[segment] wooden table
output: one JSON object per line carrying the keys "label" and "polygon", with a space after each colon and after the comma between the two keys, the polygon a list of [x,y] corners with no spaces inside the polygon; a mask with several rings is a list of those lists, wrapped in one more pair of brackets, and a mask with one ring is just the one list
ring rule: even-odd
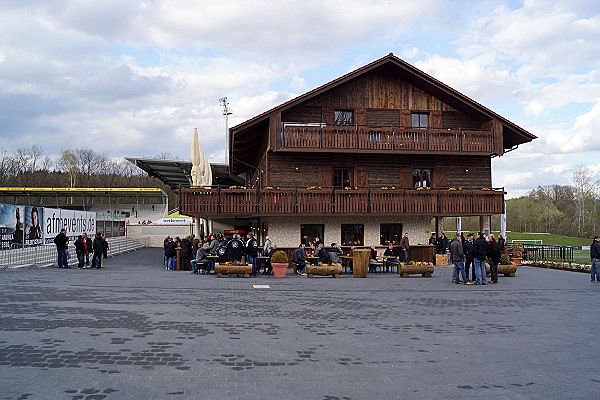
{"label": "wooden table", "polygon": [[342,262],[343,268],[344,266],[344,273],[348,273],[347,272],[348,267],[350,270],[350,272],[352,272],[352,268],[351,263],[352,265],[353,256],[349,255],[341,255],[340,258]]}

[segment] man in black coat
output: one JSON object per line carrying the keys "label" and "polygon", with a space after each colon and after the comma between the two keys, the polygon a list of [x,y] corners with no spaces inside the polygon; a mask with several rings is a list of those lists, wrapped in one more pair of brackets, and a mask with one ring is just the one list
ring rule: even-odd
{"label": "man in black coat", "polygon": [[472,253],[475,269],[476,285],[479,284],[486,285],[486,267],[485,262],[487,254],[488,248],[488,243],[482,232],[479,232],[477,238],[474,242]]}
{"label": "man in black coat", "polygon": [[469,274],[469,269],[471,272],[471,276],[470,280],[475,282],[475,272],[472,253],[473,249],[473,234],[469,233],[466,239],[463,243],[463,251],[465,258],[465,271],[468,278]]}
{"label": "man in black coat", "polygon": [[69,269],[68,263],[67,250],[68,242],[69,240],[66,234],[66,229],[63,228],[58,235],[54,238],[54,242],[56,246],[58,255],[57,258],[57,263],[59,268],[64,268]]}
{"label": "man in black coat", "polygon": [[295,272],[297,274],[305,276],[306,275],[305,270],[306,264],[307,266],[306,259],[305,246],[304,244],[300,244],[298,248],[295,249],[292,255],[292,261],[295,265],[296,263],[297,268]]}
{"label": "man in black coat", "polygon": [[192,243],[189,238],[185,237],[183,238],[181,242],[180,247],[181,267],[184,271],[188,270],[188,267],[190,262],[190,258],[192,255]]}
{"label": "man in black coat", "polygon": [[256,276],[258,271],[257,272],[258,265],[257,261],[258,253],[258,240],[253,236],[255,235],[251,232],[247,234],[247,240],[245,250],[247,263],[252,264],[252,276]]}
{"label": "man in black coat", "polygon": [[174,242],[172,237],[168,237],[167,241],[164,245],[164,254],[166,258],[167,262],[166,265],[165,270],[172,268],[174,258],[176,255],[176,247],[175,242]]}
{"label": "man in black coat", "polygon": [[76,254],[78,261],[78,269],[83,269],[85,264],[84,265],[85,259],[85,254],[84,243],[82,235],[79,235],[77,239],[74,243]]}
{"label": "man in black coat", "polygon": [[101,269],[102,258],[104,251],[104,241],[101,234],[97,232],[94,239],[92,244],[93,252],[92,268]]}
{"label": "man in black coat", "polygon": [[228,261],[235,263],[237,265],[241,264],[242,254],[243,254],[244,246],[243,242],[238,238],[238,235],[234,235],[234,238],[229,241],[227,247],[227,257]]}
{"label": "man in black coat", "polygon": [[490,283],[494,284],[498,283],[498,265],[500,261],[501,255],[499,244],[495,239],[494,234],[488,234],[488,245],[487,256],[490,262],[490,277],[491,281]]}

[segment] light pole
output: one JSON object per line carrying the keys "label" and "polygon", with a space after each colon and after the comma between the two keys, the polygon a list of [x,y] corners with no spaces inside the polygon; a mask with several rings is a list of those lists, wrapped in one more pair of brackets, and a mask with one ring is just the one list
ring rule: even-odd
{"label": "light pole", "polygon": [[223,114],[225,117],[225,131],[226,139],[225,160],[225,164],[228,165],[228,153],[229,143],[228,122],[228,116],[232,114],[231,110],[229,108],[229,103],[227,97],[224,97],[219,99],[219,103],[223,108]]}

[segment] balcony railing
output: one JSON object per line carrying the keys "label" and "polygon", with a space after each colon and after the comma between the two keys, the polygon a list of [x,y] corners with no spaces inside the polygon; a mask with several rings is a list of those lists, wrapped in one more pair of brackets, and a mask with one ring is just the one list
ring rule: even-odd
{"label": "balcony railing", "polygon": [[443,129],[428,128],[424,129],[417,129],[410,127],[372,127],[359,125],[343,126],[308,125],[288,123],[282,123],[280,134],[280,149],[308,149],[388,151],[392,152],[467,153],[492,154],[496,151],[493,130]]}
{"label": "balcony railing", "polygon": [[180,213],[189,215],[210,216],[281,216],[304,215],[420,215],[443,216],[492,215],[503,213],[504,189],[473,188],[469,189],[440,188],[419,190],[412,188],[347,188],[343,189],[323,188],[227,188],[214,187],[210,188],[180,188]]}

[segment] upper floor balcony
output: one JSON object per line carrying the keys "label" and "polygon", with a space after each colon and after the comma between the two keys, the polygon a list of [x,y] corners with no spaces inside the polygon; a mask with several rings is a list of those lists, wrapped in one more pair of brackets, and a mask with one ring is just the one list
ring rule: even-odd
{"label": "upper floor balcony", "polygon": [[386,127],[374,127],[361,125],[333,126],[321,124],[307,124],[281,123],[279,149],[284,150],[370,151],[417,153],[443,153],[447,154],[464,153],[483,155],[490,155],[496,152],[496,140],[493,130],[455,129],[426,128],[420,129],[409,127],[390,126]]}
{"label": "upper floor balcony", "polygon": [[504,208],[504,189],[474,188],[469,189],[449,188],[442,189],[388,188],[348,188],[340,189],[313,187],[309,188],[280,188],[276,187],[232,188],[207,188],[194,187],[180,189],[180,213],[188,215],[234,217],[279,216],[308,215],[316,216],[339,215],[411,215],[446,216],[493,215],[502,213]]}

